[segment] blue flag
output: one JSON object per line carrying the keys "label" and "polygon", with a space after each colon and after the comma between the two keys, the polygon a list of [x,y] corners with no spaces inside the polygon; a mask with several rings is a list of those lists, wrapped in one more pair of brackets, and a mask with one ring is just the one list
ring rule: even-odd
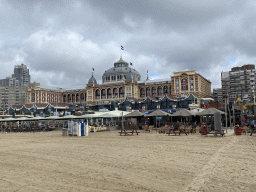
{"label": "blue flag", "polygon": [[132,65],[132,63],[130,62],[131,67]]}

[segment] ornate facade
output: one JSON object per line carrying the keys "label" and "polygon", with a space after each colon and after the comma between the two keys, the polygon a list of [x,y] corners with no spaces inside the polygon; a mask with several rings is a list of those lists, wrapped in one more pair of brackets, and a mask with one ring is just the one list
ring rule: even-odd
{"label": "ornate facade", "polygon": [[174,72],[174,76],[172,76],[168,79],[156,80],[148,80],[141,81],[141,76],[136,70],[130,67],[128,63],[123,61],[121,57],[119,61],[114,63],[114,67],[104,72],[102,76],[102,84],[98,84],[92,73],[92,75],[87,84],[85,89],[73,90],[65,90],[61,89],[57,90],[43,89],[38,86],[30,86],[27,92],[26,103],[34,104],[37,103],[51,103],[57,105],[62,103],[71,104],[79,104],[85,106],[109,106],[116,107],[128,99],[138,102],[142,102],[149,98],[155,101],[159,101],[167,97],[170,99],[175,100],[188,98],[191,94],[195,95],[199,98],[211,97],[211,82],[193,70],[189,71]]}

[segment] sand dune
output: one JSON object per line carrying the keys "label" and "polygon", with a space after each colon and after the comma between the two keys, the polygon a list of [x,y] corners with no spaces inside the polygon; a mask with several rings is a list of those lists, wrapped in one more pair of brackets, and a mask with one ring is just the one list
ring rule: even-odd
{"label": "sand dune", "polygon": [[196,134],[193,135],[169,136],[163,134],[149,133],[141,133],[137,136],[119,136],[117,131],[106,132],[90,133],[88,137],[62,137],[61,131],[53,131],[53,132],[0,134],[0,191],[122,191],[226,191],[256,191],[256,136],[246,136],[206,137]]}

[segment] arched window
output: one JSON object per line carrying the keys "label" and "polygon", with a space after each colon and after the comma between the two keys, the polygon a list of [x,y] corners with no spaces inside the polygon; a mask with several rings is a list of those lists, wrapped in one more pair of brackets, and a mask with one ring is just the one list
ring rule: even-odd
{"label": "arched window", "polygon": [[168,88],[168,86],[164,86],[164,94],[168,94],[169,93]]}
{"label": "arched window", "polygon": [[119,89],[119,98],[124,98],[124,88],[122,87],[120,88]]}
{"label": "arched window", "polygon": [[71,102],[71,96],[72,95],[68,94],[68,102]]}
{"label": "arched window", "polygon": [[35,93],[32,93],[32,102],[35,102]]}
{"label": "arched window", "polygon": [[65,93],[63,96],[63,102],[66,103],[67,101],[67,97]]}
{"label": "arched window", "polygon": [[145,97],[145,90],[146,89],[142,88],[140,90],[140,97]]}
{"label": "arched window", "polygon": [[148,86],[146,89],[146,96],[150,96],[150,88]]}
{"label": "arched window", "polygon": [[163,94],[163,90],[162,87],[158,87],[157,91],[157,95],[160,96],[164,95]]}
{"label": "arched window", "polygon": [[187,78],[186,80],[185,78],[181,80],[181,90],[188,90],[188,83]]}
{"label": "arched window", "polygon": [[109,89],[107,89],[107,98],[112,98],[112,91],[109,87]]}
{"label": "arched window", "polygon": [[80,100],[83,101],[84,99],[84,93],[81,93],[80,96]]}
{"label": "arched window", "polygon": [[101,92],[101,99],[106,99],[106,93],[105,89],[102,89]]}
{"label": "arched window", "polygon": [[72,94],[72,102],[75,102],[75,94]]}
{"label": "arched window", "polygon": [[118,89],[116,88],[113,89],[114,98],[118,98]]}
{"label": "arched window", "polygon": [[155,87],[152,87],[152,96],[157,96],[156,93],[157,95],[156,88]]}
{"label": "arched window", "polygon": [[100,90],[96,90],[95,93],[95,99],[98,100],[100,99]]}
{"label": "arched window", "polygon": [[76,102],[80,102],[79,93],[77,93],[76,96]]}

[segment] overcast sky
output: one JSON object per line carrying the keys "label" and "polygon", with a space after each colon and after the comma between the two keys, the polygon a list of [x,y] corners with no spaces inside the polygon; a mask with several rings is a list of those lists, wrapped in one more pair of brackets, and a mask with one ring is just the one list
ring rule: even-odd
{"label": "overcast sky", "polygon": [[85,88],[94,67],[94,76],[100,84],[101,77],[105,70],[113,67],[114,63],[119,60],[121,52],[120,46],[123,46],[122,56],[125,61],[133,63],[133,67],[141,74],[142,80],[146,79],[146,74],[148,69],[150,79],[170,78],[174,71],[190,70],[194,69],[212,82],[212,89],[221,87],[221,71],[229,71],[232,67],[256,63],[256,2],[252,0],[140,0],[89,0],[85,1],[79,0],[75,1],[69,0],[47,0],[37,1],[27,0],[18,1],[0,0],[0,64],[1,68],[0,77],[2,79],[12,74],[14,66],[23,63],[30,69],[31,81],[40,83],[42,88],[59,87],[68,89]]}

